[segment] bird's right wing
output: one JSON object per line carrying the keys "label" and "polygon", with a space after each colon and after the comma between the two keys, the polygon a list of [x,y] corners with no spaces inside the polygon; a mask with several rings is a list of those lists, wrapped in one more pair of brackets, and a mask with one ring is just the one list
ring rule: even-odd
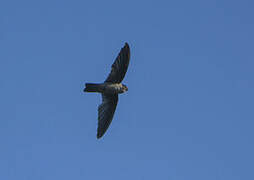
{"label": "bird's right wing", "polygon": [[110,95],[102,94],[102,104],[99,105],[98,110],[98,123],[97,134],[97,138],[101,138],[104,134],[108,128],[113,118],[115,110],[117,105],[118,99],[118,94],[114,94]]}
{"label": "bird's right wing", "polygon": [[107,82],[116,83],[120,83],[123,79],[127,71],[129,63],[130,57],[130,49],[128,44],[126,42],[125,45],[121,50],[111,67],[111,71],[106,80],[104,81]]}

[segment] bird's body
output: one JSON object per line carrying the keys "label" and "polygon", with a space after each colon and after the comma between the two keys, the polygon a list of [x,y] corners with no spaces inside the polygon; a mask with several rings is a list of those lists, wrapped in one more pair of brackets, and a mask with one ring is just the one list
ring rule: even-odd
{"label": "bird's body", "polygon": [[104,93],[107,94],[120,94],[126,92],[128,89],[126,86],[120,83],[103,83],[105,84],[105,88]]}
{"label": "bird's body", "polygon": [[121,50],[111,68],[111,71],[104,83],[86,83],[86,88],[85,86],[84,92],[94,92],[101,93],[102,95],[102,104],[99,105],[98,110],[98,121],[97,138],[101,138],[104,134],[108,128],[113,118],[115,110],[117,105],[118,99],[118,94],[125,93],[123,92],[129,91],[128,90],[127,86],[121,83],[127,71],[129,63],[130,57],[130,51],[129,46],[126,42],[125,45]]}
{"label": "bird's body", "polygon": [[86,83],[86,88],[83,90],[86,92],[95,92],[107,94],[120,94],[125,92],[129,89],[126,86],[120,83],[112,83],[106,82],[104,83],[97,84],[91,83]]}

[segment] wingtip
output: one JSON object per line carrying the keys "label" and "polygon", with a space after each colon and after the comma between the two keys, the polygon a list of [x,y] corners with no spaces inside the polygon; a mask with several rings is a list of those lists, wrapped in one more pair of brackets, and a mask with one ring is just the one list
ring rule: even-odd
{"label": "wingtip", "polygon": [[99,139],[103,136],[101,134],[97,134],[97,139]]}
{"label": "wingtip", "polygon": [[102,131],[97,131],[97,137],[96,135],[97,139],[101,139],[104,135],[106,131],[102,132],[104,131],[100,132]]}
{"label": "wingtip", "polygon": [[126,41],[125,44],[123,48],[121,49],[123,49],[127,52],[128,52],[129,55],[130,53],[130,48],[128,43]]}
{"label": "wingtip", "polygon": [[99,139],[103,136],[105,132],[104,133],[98,129],[97,130],[97,134],[96,135],[97,139]]}

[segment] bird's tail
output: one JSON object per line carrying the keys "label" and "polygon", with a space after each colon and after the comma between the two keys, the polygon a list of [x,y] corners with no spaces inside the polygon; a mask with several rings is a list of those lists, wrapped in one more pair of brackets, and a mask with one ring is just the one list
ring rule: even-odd
{"label": "bird's tail", "polygon": [[100,84],[90,83],[86,83],[85,86],[84,92],[99,92],[100,90]]}

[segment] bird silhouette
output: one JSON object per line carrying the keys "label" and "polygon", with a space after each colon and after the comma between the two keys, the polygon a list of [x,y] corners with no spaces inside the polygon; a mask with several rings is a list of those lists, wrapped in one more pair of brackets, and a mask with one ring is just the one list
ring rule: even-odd
{"label": "bird silhouette", "polygon": [[129,91],[128,90],[127,86],[121,83],[124,78],[127,71],[130,59],[130,49],[128,43],[125,43],[124,47],[122,48],[114,62],[111,67],[111,72],[103,83],[86,83],[85,86],[84,92],[94,92],[101,93],[102,95],[102,103],[99,105],[98,110],[98,120],[97,137],[98,139],[102,137],[104,135],[113,119],[114,113],[115,112],[118,101],[118,94],[125,93],[123,92]]}

